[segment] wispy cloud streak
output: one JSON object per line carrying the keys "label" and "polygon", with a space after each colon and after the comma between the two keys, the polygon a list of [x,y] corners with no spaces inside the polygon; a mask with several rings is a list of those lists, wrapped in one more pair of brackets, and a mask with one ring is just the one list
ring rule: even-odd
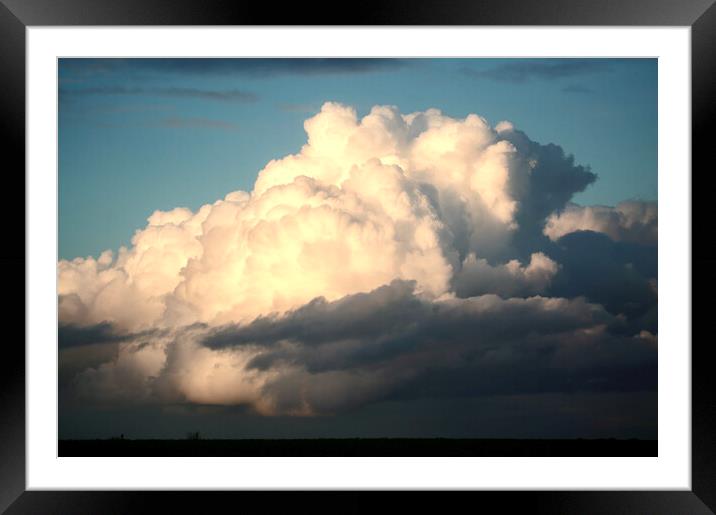
{"label": "wispy cloud streak", "polygon": [[239,129],[238,125],[234,123],[225,121],[199,117],[169,117],[161,120],[159,124],[163,127],[174,128],[189,128],[212,129],[218,129],[222,130],[235,131]]}
{"label": "wispy cloud streak", "polygon": [[306,59],[292,58],[225,58],[203,59],[180,58],[174,59],[61,59],[60,69],[67,74],[83,77],[106,76],[116,73],[129,74],[164,74],[202,76],[267,77],[282,75],[300,75],[309,76],[339,74],[356,74],[397,70],[407,65],[406,61],[398,59],[376,58],[310,58]]}
{"label": "wispy cloud streak", "polygon": [[534,79],[551,80],[580,76],[608,71],[611,69],[611,64],[605,60],[560,59],[552,61],[526,61],[518,60],[497,65],[487,69],[481,70],[469,68],[462,68],[464,74],[477,79],[487,79],[502,82],[524,83]]}
{"label": "wispy cloud streak", "polygon": [[70,89],[66,88],[60,88],[60,98],[67,98],[90,95],[105,95],[146,96],[197,99],[226,102],[237,102],[241,103],[258,101],[258,96],[254,93],[236,89],[226,90],[215,90],[195,88],[176,87],[162,88],[150,88],[115,86],[95,86],[97,87],[75,88]]}
{"label": "wispy cloud streak", "polygon": [[566,93],[579,94],[590,94],[594,93],[594,90],[585,86],[577,84],[573,84],[563,88],[562,91]]}

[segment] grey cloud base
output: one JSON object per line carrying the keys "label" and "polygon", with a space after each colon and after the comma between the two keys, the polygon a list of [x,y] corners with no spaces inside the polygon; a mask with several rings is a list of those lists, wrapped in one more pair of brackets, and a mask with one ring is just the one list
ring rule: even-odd
{"label": "grey cloud base", "polygon": [[[271,414],[332,414],[372,402],[399,399],[575,392],[653,391],[656,387],[657,352],[654,340],[628,331],[628,322],[581,298],[565,299],[539,297],[503,299],[494,295],[430,302],[415,294],[412,282],[396,281],[369,293],[352,295],[331,303],[320,298],[282,317],[262,317],[249,324],[214,328],[195,326],[175,330],[163,344],[168,360],[156,377],[145,377],[114,366],[75,376],[72,394],[97,403],[143,399],[148,403],[182,403],[188,401],[176,388],[175,377],[187,363],[176,357],[198,345],[220,354],[242,347],[253,357],[236,374],[255,369],[270,377],[254,395],[271,401]],[[153,344],[154,334],[126,336],[129,351]]]}

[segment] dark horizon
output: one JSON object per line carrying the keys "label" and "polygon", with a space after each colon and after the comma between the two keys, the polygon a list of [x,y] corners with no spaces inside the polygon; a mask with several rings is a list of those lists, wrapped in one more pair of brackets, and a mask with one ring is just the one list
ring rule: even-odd
{"label": "dark horizon", "polygon": [[658,456],[658,442],[654,440],[624,439],[465,439],[436,438],[430,439],[381,438],[363,439],[358,438],[272,439],[166,439],[137,440],[115,438],[103,440],[59,440],[58,456],[144,456],[265,457],[280,456],[291,457],[330,456],[351,457],[372,456],[395,457],[401,456],[510,457],[529,457]]}
{"label": "dark horizon", "polygon": [[241,406],[201,406],[181,405],[166,407],[113,407],[109,409],[61,405],[64,416],[60,418],[59,439],[101,439],[121,436],[138,439],[157,438],[184,439],[188,432],[197,431],[206,439],[285,438],[471,438],[634,438],[653,440],[658,438],[656,414],[658,397],[655,392],[606,393],[499,396],[469,399],[416,399],[379,402],[334,416],[302,417],[260,416]]}

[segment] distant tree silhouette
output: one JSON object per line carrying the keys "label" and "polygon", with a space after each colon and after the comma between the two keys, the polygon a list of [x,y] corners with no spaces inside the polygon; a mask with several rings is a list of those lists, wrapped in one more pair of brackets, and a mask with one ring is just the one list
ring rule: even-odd
{"label": "distant tree silhouette", "polygon": [[187,433],[186,438],[189,440],[200,440],[200,433],[197,431],[193,432],[191,432]]}

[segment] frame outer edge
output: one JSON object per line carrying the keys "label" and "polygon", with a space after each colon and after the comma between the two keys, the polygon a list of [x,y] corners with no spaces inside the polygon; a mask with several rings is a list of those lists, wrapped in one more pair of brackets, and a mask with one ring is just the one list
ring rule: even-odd
{"label": "frame outer edge", "polygon": [[6,210],[17,213],[23,213],[23,222],[9,221],[2,229],[7,242],[0,256],[0,266],[8,272],[3,280],[6,290],[15,290],[14,295],[8,294],[3,312],[3,324],[10,334],[3,338],[3,355],[0,361],[0,513],[25,490],[25,241],[25,57],[26,45],[24,24],[4,5],[0,3],[0,68],[3,80],[3,91],[0,97],[0,145],[3,151],[3,190],[5,194]]}
{"label": "frame outer edge", "polygon": [[[131,8],[123,15],[105,2],[83,13],[81,7],[87,4],[85,0],[58,0],[53,6],[44,0],[3,0],[0,4],[0,65],[8,85],[0,99],[0,113],[4,119],[2,145],[11,161],[6,178],[14,201],[25,202],[24,170],[25,162],[25,26],[38,23],[51,25],[72,24],[116,24],[108,21],[113,16],[127,24],[186,24],[186,14],[196,14],[196,5],[187,11],[192,2],[185,2],[178,17],[157,14],[163,2],[154,0],[147,10],[137,10],[137,1],[127,0],[125,6]],[[706,135],[716,109],[711,93],[716,74],[716,4],[711,0],[690,0],[688,7],[672,2],[672,15],[654,24],[689,24],[683,13],[695,14],[692,29],[692,169],[706,168],[711,142]],[[6,359],[0,360],[0,412],[2,416],[0,427],[0,512],[4,511],[25,489],[25,351],[10,340],[6,348]],[[695,495],[713,512],[716,507],[716,446],[714,442],[716,431],[716,404],[713,399],[715,383],[706,354],[706,345],[692,347],[692,488]],[[716,243],[694,239],[692,246],[693,269],[699,273],[699,283],[694,284],[693,293],[713,291],[712,286],[716,286]],[[12,274],[11,284],[19,290],[22,277],[23,302],[8,306],[5,317],[9,321],[24,320],[25,224],[9,228],[8,237],[16,242],[23,241],[22,250],[16,254],[6,253],[0,257],[2,264],[15,270],[22,267],[23,274]],[[425,24],[425,9],[409,15],[398,4],[373,13],[372,17],[390,21],[403,17],[403,23]],[[708,188],[692,189],[692,220],[708,218]],[[584,23],[584,15],[577,16],[571,11],[553,17],[551,24],[600,24],[618,18],[620,13],[612,12],[604,21],[604,16],[596,16],[596,21]],[[632,10],[643,4],[639,0],[628,2],[626,21],[620,24],[647,24],[655,17],[651,15],[639,22],[634,22]],[[224,17],[224,24],[240,21],[248,24],[252,15],[248,8],[238,18],[234,15]],[[494,24],[505,15],[482,9],[485,24]],[[707,315],[707,305],[694,302],[692,322],[696,314]],[[27,491],[13,506],[19,508],[33,495]],[[473,22],[480,12],[472,10],[461,23]],[[195,22],[206,23],[211,16],[204,12]],[[530,24],[546,24],[544,17],[537,17]],[[682,14],[675,16],[673,7],[678,7]],[[21,335],[24,342],[24,322]],[[65,14],[58,12],[65,7]]]}
{"label": "frame outer edge", "polygon": [[[692,256],[692,277],[698,277],[698,281],[692,281],[692,490],[712,511],[716,511],[716,401],[713,396],[716,391],[712,359],[708,359],[712,341],[708,336],[707,329],[697,332],[711,316],[711,303],[709,297],[716,287],[716,242],[703,233],[698,238],[693,231],[695,221],[700,220],[707,225],[713,218],[711,190],[703,178],[698,189],[693,187],[696,170],[700,170],[700,178],[713,171],[712,155],[713,141],[709,134],[715,120],[714,84],[716,80],[716,3],[712,5],[692,26]],[[697,317],[702,321],[698,324],[694,323]]]}
{"label": "frame outer edge", "polygon": [[336,3],[329,0],[315,0],[309,3],[285,2],[278,10],[273,3],[223,0],[79,0],[1,0],[26,25],[282,25],[515,25],[593,25],[691,26],[714,0],[441,0],[364,0],[359,7],[340,13],[335,9]]}
{"label": "frame outer edge", "polygon": [[291,491],[265,492],[247,491],[243,492],[171,491],[152,492],[86,491],[34,491],[24,493],[8,510],[7,515],[42,514],[94,515],[100,513],[154,514],[159,513],[205,513],[208,506],[255,506],[262,512],[273,513],[289,507],[294,512],[296,507],[305,507],[316,513],[373,513],[377,507],[389,506],[398,499],[402,506],[414,503],[426,512],[444,513],[446,506],[456,506],[456,500],[484,508],[489,512],[502,513],[528,513],[536,515],[570,514],[579,515],[626,514],[645,515],[673,515],[677,514],[708,515],[712,513],[693,492],[679,491],[549,491],[520,491],[441,492],[411,491],[407,492],[347,491],[315,491],[303,492]]}

